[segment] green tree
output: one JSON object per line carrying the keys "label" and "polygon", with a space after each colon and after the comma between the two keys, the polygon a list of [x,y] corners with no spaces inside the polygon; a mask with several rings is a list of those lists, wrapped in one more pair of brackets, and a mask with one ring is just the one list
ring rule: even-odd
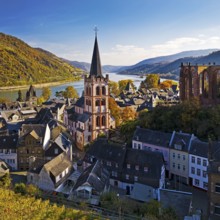
{"label": "green tree", "polygon": [[78,98],[78,94],[76,89],[72,86],[68,86],[63,93],[63,96],[66,98]]}
{"label": "green tree", "polygon": [[147,78],[143,81],[147,84],[147,88],[149,89],[152,88],[158,88],[159,83],[160,79],[160,76],[157,74],[149,74],[145,77]]}
{"label": "green tree", "polygon": [[52,93],[50,88],[48,87],[43,87],[42,92],[42,98],[43,96],[44,100],[48,100],[50,98],[51,94]]}
{"label": "green tree", "polygon": [[23,100],[23,96],[21,90],[18,91],[18,96],[17,101],[22,102]]}
{"label": "green tree", "polygon": [[0,180],[0,186],[5,188],[9,188],[11,185],[11,178],[9,173],[6,173]]}
{"label": "green tree", "polygon": [[14,190],[15,193],[20,193],[21,195],[25,195],[27,192],[26,185],[23,183],[17,183],[16,185],[15,183]]}

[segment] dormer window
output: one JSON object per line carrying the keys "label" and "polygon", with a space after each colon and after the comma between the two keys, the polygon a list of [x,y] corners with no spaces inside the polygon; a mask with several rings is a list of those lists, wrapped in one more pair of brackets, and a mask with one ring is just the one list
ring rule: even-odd
{"label": "dormer window", "polygon": [[127,169],[130,169],[131,168],[130,164],[127,164]]}
{"label": "dormer window", "polygon": [[58,154],[58,149],[56,147],[54,150],[55,155],[56,154]]}

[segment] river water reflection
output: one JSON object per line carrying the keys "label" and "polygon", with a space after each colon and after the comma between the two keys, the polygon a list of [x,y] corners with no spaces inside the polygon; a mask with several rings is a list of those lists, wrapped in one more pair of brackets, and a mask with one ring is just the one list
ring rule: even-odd
{"label": "river water reflection", "polygon": [[[51,98],[54,98],[56,93],[56,91],[63,91],[68,86],[73,86],[77,91],[80,97],[84,88],[84,81],[82,78],[82,80],[74,82],[72,82],[60,85],[50,87],[52,92]],[[118,82],[120,80],[129,79],[133,80],[136,87],[138,88],[140,84],[140,83],[143,79],[136,75],[121,75],[114,73],[107,73],[109,74],[109,78],[110,80]],[[11,101],[15,101],[17,99],[18,95],[18,90],[11,90],[7,91],[0,91],[0,98],[7,98],[11,100]],[[37,96],[40,96],[42,92],[42,89],[40,88],[36,88],[36,92]],[[25,90],[21,90],[23,94],[23,96],[24,98],[27,90],[28,89],[23,89]],[[104,76],[107,74],[103,74]]]}

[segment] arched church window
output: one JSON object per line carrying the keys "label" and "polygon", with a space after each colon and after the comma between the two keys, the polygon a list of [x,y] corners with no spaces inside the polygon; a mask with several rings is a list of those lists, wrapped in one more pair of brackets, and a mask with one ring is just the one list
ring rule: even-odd
{"label": "arched church window", "polygon": [[209,81],[208,72],[204,72],[204,97],[208,97],[209,91]]}
{"label": "arched church window", "polygon": [[102,99],[101,101],[101,105],[104,106],[105,106],[106,102],[105,103],[105,99]]}
{"label": "arched church window", "polygon": [[100,87],[98,85],[96,88],[96,95],[100,95]]}
{"label": "arched church window", "polygon": [[102,86],[102,95],[106,95],[106,90],[105,86]]}
{"label": "arched church window", "polygon": [[102,116],[102,126],[105,126],[106,124],[106,120],[105,116]]}
{"label": "arched church window", "polygon": [[96,119],[96,126],[100,126],[100,116],[97,116]]}
{"label": "arched church window", "polygon": [[88,95],[91,95],[91,87],[89,87]]}
{"label": "arched church window", "polygon": [[89,89],[90,88],[86,87],[86,95],[89,95]]}
{"label": "arched church window", "polygon": [[100,100],[96,100],[96,106],[100,106]]}

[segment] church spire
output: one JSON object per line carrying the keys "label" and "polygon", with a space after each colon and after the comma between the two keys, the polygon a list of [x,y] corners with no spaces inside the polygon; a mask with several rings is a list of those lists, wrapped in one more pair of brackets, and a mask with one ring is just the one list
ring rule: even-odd
{"label": "church spire", "polygon": [[101,77],[103,77],[102,74],[101,64],[99,52],[97,37],[97,33],[98,29],[97,28],[93,29],[95,30],[95,41],[93,53],[91,66],[90,71],[90,76]]}

